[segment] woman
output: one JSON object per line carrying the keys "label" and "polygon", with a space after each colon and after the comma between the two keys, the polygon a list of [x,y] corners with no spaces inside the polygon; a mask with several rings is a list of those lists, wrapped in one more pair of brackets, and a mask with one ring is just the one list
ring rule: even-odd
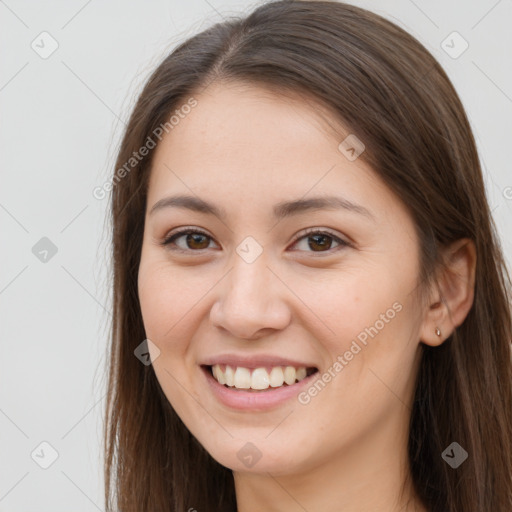
{"label": "woman", "polygon": [[245,18],[222,22],[181,44],[155,70],[138,99],[122,141],[112,185],[114,315],[105,438],[107,511],[367,511],[504,512],[512,509],[512,391],[510,282],[492,221],[473,136],[461,102],[442,68],[418,41],[391,22],[360,8],[335,2],[279,1],[262,5]]}

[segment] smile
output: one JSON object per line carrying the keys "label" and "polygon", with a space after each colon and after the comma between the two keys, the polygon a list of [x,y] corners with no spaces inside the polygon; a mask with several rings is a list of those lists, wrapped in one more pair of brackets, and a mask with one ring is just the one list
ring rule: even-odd
{"label": "smile", "polygon": [[289,386],[301,381],[308,376],[316,372],[316,368],[285,366],[261,367],[252,369],[240,366],[236,367],[228,365],[215,364],[210,367],[211,374],[219,384],[224,385],[230,388],[253,391],[263,391],[269,388],[277,388],[285,386]]}
{"label": "smile", "polygon": [[257,367],[253,368],[231,365],[216,364],[214,365],[201,365],[201,369],[206,381],[206,385],[216,399],[224,406],[242,411],[261,412],[273,409],[295,399],[301,391],[311,384],[318,374],[318,369],[300,366],[296,367],[288,366]]}

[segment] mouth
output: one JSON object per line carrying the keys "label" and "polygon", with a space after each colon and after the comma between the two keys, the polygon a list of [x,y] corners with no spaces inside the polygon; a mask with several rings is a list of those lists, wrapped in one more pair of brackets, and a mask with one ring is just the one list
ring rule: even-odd
{"label": "mouth", "polygon": [[254,393],[265,393],[282,388],[290,388],[294,386],[305,379],[318,372],[316,367],[273,366],[269,367],[248,368],[239,366],[232,366],[225,364],[217,364],[213,365],[200,365],[205,373],[223,387],[234,391]]}

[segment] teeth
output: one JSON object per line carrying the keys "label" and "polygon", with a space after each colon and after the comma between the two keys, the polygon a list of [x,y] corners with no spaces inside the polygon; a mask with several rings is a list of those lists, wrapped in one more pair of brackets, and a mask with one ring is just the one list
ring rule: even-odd
{"label": "teeth", "polygon": [[258,368],[253,370],[251,378],[251,388],[259,390],[266,389],[269,387],[269,382],[270,378],[267,372],[264,368]]}
{"label": "teeth", "polygon": [[[234,385],[234,371],[230,366],[226,365],[225,371],[224,374],[225,378],[225,382],[228,386],[233,387]],[[219,370],[220,372],[220,367]]]}
{"label": "teeth", "polygon": [[[234,376],[234,387],[241,389],[249,389],[251,386],[251,374],[249,369],[241,367],[237,367]],[[218,374],[223,374],[223,373],[219,366]],[[222,384],[221,380],[218,382]]]}
{"label": "teeth", "polygon": [[224,373],[223,373],[218,365],[215,365],[213,368],[213,374],[216,379],[220,384],[224,384],[226,383]]}
{"label": "teeth", "polygon": [[274,388],[283,386],[284,383],[291,385],[303,379],[307,376],[307,371],[305,367],[295,368],[291,366],[282,367],[278,366],[272,368],[269,374],[266,368],[261,367],[252,370],[244,367],[236,367],[236,369],[228,365],[225,366],[225,371],[222,370],[220,365],[212,365],[212,373],[214,378],[221,384],[240,389],[245,389],[264,390],[270,387]]}
{"label": "teeth", "polygon": [[273,387],[278,387],[282,386],[284,382],[284,378],[283,371],[281,367],[273,367],[270,374],[270,386]]}
{"label": "teeth", "polygon": [[307,372],[305,367],[301,367],[296,370],[296,377],[298,381],[300,381],[306,377],[307,373]]}
{"label": "teeth", "polygon": [[284,381],[289,385],[293,384],[295,382],[296,374],[295,368],[290,366],[286,366],[284,372]]}

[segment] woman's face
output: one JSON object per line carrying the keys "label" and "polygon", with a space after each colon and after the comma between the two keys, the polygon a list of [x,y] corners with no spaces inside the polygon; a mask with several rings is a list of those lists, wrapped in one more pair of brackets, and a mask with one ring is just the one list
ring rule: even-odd
{"label": "woman's face", "polygon": [[[363,148],[353,136],[339,149],[348,132],[337,138],[312,106],[302,100],[282,97],[255,86],[216,85],[195,96],[198,104],[171,129],[155,150],[149,185],[144,237],[138,280],[142,317],[152,353],[154,371],[165,395],[189,430],[218,462],[236,471],[267,472],[277,475],[304,471],[347,457],[357,461],[356,454],[371,447],[375,454],[405,453],[410,406],[420,353],[419,334],[422,320],[416,300],[419,248],[412,219],[400,201],[356,154]],[[210,367],[215,362],[227,373],[217,376],[240,388],[224,386],[212,377]],[[164,245],[175,233],[188,230],[200,232],[180,235]],[[164,201],[175,196],[188,196],[187,200]],[[213,214],[202,202],[212,205]],[[327,206],[319,203],[329,197]]]}

